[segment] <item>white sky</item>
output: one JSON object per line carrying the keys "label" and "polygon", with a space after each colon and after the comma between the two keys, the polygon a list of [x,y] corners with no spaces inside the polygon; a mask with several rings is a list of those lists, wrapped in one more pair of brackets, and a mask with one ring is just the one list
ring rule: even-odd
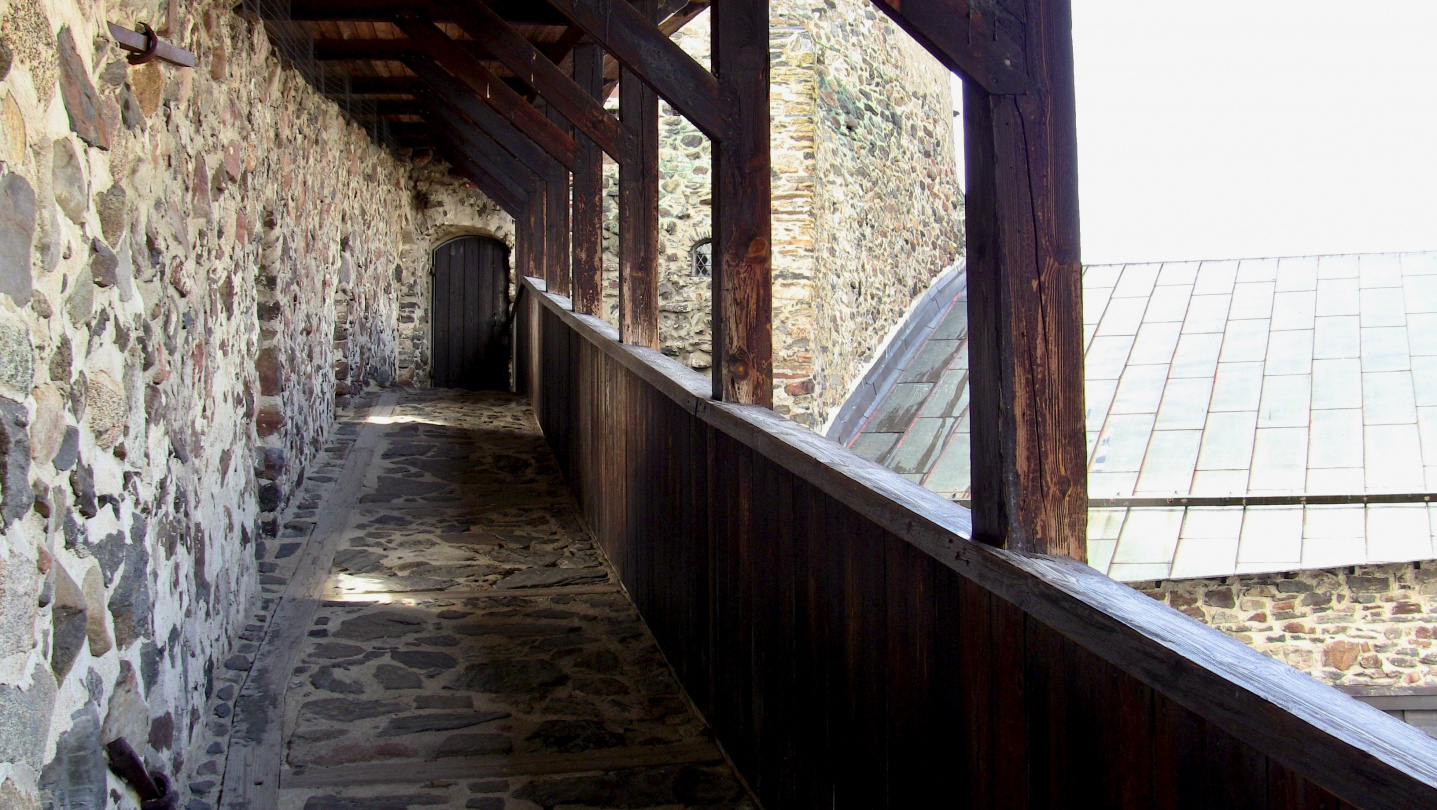
{"label": "white sky", "polygon": [[1274,256],[1437,249],[1437,3],[1432,0],[1245,0],[1073,0],[1084,263]]}

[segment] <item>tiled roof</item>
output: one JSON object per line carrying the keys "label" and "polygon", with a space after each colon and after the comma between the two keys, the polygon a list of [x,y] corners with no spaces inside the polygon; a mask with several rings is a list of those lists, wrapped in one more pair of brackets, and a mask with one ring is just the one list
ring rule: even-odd
{"label": "tiled roof", "polygon": [[[1116,578],[1131,581],[1432,559],[1435,514],[1420,498],[1437,490],[1437,252],[1099,266],[1084,268],[1084,292],[1090,499],[1089,562]],[[855,451],[951,498],[968,498],[968,438],[964,296],[960,294],[850,444]],[[1346,503],[1242,505],[1243,496],[1269,496],[1269,501],[1316,495]],[[1189,498],[1189,504],[1163,505],[1165,498]]]}

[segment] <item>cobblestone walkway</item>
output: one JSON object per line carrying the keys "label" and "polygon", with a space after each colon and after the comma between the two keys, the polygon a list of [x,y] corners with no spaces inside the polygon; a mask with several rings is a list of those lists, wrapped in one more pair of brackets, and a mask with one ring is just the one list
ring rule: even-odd
{"label": "cobblestone walkway", "polygon": [[[267,734],[278,746],[277,806],[286,810],[398,810],[427,807],[527,810],[543,808],[752,808],[698,716],[693,712],[636,611],[583,527],[524,399],[493,393],[412,392],[390,409],[361,409],[339,432],[353,445],[361,427],[374,431],[371,451],[352,449],[312,475],[308,484],[331,489],[305,505],[316,522],[301,548],[283,538],[267,553],[266,605],[273,624],[301,615],[308,621],[269,627],[252,651],[253,671],[240,688],[232,735],[248,745],[245,763],[262,763]],[[271,799],[240,796],[252,784],[268,783],[262,767],[238,762],[232,738],[220,804],[257,809]],[[305,569],[279,563],[315,553],[328,560],[316,600],[294,587]],[[275,661],[284,661],[283,696],[253,694]],[[282,709],[282,718],[259,709],[267,698]]]}

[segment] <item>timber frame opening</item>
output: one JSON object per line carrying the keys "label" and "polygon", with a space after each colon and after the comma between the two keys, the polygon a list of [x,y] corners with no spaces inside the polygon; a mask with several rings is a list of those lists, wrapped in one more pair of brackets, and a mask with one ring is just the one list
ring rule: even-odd
{"label": "timber frame opening", "polygon": [[[315,41],[315,58],[368,64],[349,87],[370,87],[390,103],[408,145],[432,146],[515,218],[520,295],[515,328],[516,371],[593,530],[696,701],[766,806],[907,807],[933,796],[913,790],[958,767],[958,806],[1064,806],[1072,795],[1099,796],[1109,806],[1437,808],[1437,743],[1084,567],[1087,501],[1075,107],[1070,0],[871,0],[964,82],[973,495],[972,513],[908,484],[772,413],[769,0],[290,0],[287,20],[383,27],[384,37]],[[657,116],[661,97],[713,141],[713,378],[706,382],[657,354]],[[619,164],[620,324],[615,332],[596,319],[601,303],[603,155]],[[713,71],[704,68],[668,37],[705,8],[711,8]],[[621,100],[616,118],[602,104],[616,84]]]}
{"label": "timber frame opening", "polygon": [[[550,292],[573,297],[576,312],[598,315],[601,305],[603,156],[619,165],[619,331],[624,343],[658,346],[658,98],[664,99],[713,142],[713,397],[720,401],[772,406],[772,375],[768,0],[425,0],[416,4],[385,0],[290,0],[287,20],[316,27],[315,59],[356,64],[349,92],[373,92],[408,146],[430,145],[515,217],[518,231],[515,260],[519,275],[545,279]],[[1085,559],[1087,514],[1075,118],[1068,0],[985,3],[968,0],[874,0],[875,5],[964,81],[966,97],[967,235],[972,338],[974,538],[1002,547]],[[705,69],[668,37],[706,8],[711,10],[712,71]],[[319,32],[373,29],[375,38],[318,39]],[[621,99],[617,118],[602,105],[616,85]]]}

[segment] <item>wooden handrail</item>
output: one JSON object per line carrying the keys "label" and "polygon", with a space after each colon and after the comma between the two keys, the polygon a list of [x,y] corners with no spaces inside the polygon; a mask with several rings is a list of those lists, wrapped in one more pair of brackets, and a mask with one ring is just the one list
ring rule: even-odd
{"label": "wooden handrail", "polygon": [[942,565],[1168,699],[1349,803],[1374,810],[1437,807],[1437,741],[1080,563],[1068,559],[1007,551],[971,541],[969,511],[766,409],[712,401],[707,395],[709,380],[656,351],[619,343],[614,329],[596,318],[572,313],[568,299],[544,292],[527,278],[520,287],[572,332],[700,421],[805,481]]}

